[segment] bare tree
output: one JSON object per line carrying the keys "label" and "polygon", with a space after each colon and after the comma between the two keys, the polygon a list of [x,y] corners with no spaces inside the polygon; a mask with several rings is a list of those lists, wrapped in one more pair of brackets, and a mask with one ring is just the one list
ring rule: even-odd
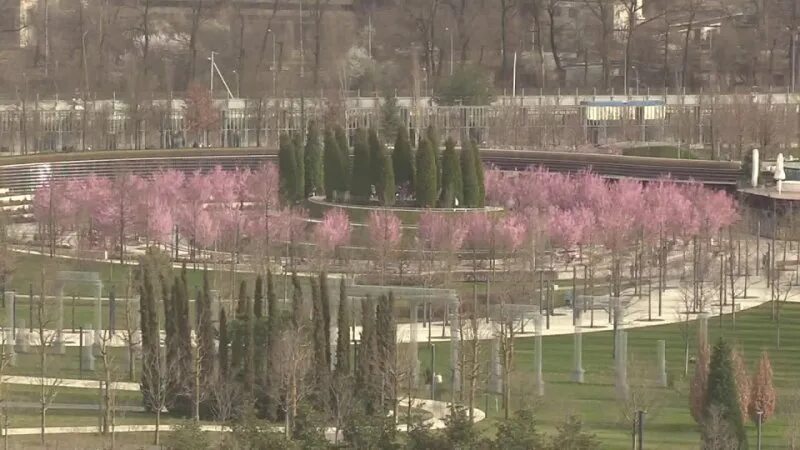
{"label": "bare tree", "polygon": [[717,405],[712,405],[709,410],[707,418],[703,425],[704,444],[704,448],[708,450],[726,450],[738,447],[739,443],[735,434],[730,430],[730,426],[723,413]]}
{"label": "bare tree", "polygon": [[628,363],[628,395],[623,397],[617,397],[618,405],[620,409],[620,418],[623,424],[628,424],[632,423],[638,411],[647,411],[648,417],[654,417],[663,405],[665,400],[663,388],[658,387],[655,382],[659,378],[653,365],[636,359],[631,357]]}
{"label": "bare tree", "polygon": [[53,371],[54,376],[48,377],[50,375],[49,354],[54,347],[57,340],[62,338],[61,331],[57,329],[57,320],[54,314],[45,304],[46,299],[45,292],[45,269],[43,265],[41,270],[40,295],[34,306],[35,310],[36,330],[38,341],[36,348],[38,366],[40,419],[40,434],[41,444],[45,446],[45,438],[47,413],[58,393],[63,380],[55,375],[60,371]]}
{"label": "bare tree", "polygon": [[287,436],[291,436],[294,420],[297,415],[299,404],[306,398],[314,393],[314,388],[304,380],[310,368],[313,352],[312,346],[302,327],[296,330],[285,330],[278,343],[277,360],[278,374],[280,381],[282,396],[281,405],[285,413],[286,421],[285,431]]}
{"label": "bare tree", "polygon": [[115,384],[118,380],[118,367],[116,359],[111,352],[112,348],[111,344],[115,334],[109,329],[105,329],[100,334],[99,351],[102,364],[102,371],[101,392],[102,399],[101,408],[101,430],[103,434],[110,435],[110,448],[115,448],[115,432],[114,432],[116,420],[116,393]]}

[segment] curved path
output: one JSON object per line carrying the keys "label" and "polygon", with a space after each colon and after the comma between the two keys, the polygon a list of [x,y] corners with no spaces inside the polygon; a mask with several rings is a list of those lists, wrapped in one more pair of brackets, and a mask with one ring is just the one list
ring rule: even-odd
{"label": "curved path", "polygon": [[[445,427],[445,418],[449,415],[450,403],[441,401],[426,399],[412,399],[412,407],[426,411],[432,416],[424,422],[432,429],[441,429]],[[66,388],[74,388],[97,389],[99,381],[94,380],[44,378],[45,383],[51,386],[55,385]],[[80,426],[76,427],[49,427],[45,429],[45,434],[90,434],[99,433],[100,429],[96,426]],[[3,376],[3,382],[8,384],[27,385],[39,385],[43,379],[37,377],[17,376]],[[114,428],[114,432],[155,432],[155,425],[118,425]],[[51,406],[51,409],[97,410],[97,405],[85,404],[64,404]],[[32,427],[28,428],[8,428],[8,435],[36,435],[41,433],[41,428]],[[125,391],[140,391],[140,384],[131,382],[117,382],[112,385],[116,390]],[[200,427],[205,431],[227,432],[231,429],[226,426],[214,425],[204,425]],[[473,409],[473,422],[479,422],[485,419],[485,413],[479,409]],[[336,438],[337,429],[333,427],[326,427],[325,432],[326,436],[333,442]],[[26,404],[22,401],[17,404],[12,403],[8,406],[23,408],[40,406],[37,404]],[[119,407],[120,410],[141,412],[143,407]],[[399,399],[398,404],[400,408],[408,407],[408,399]],[[397,424],[398,431],[407,431],[407,424]],[[169,425],[161,425],[160,430],[169,431],[174,427]],[[285,428],[276,425],[272,430],[282,432]]]}

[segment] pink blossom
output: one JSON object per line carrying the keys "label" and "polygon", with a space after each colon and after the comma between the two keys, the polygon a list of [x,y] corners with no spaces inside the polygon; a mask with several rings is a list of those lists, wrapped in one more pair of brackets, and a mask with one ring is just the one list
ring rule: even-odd
{"label": "pink blossom", "polygon": [[475,249],[488,247],[493,241],[495,229],[495,224],[486,213],[472,213],[465,216],[461,219],[466,232],[464,240],[466,245],[471,249]]}
{"label": "pink blossom", "polygon": [[326,211],[321,222],[315,227],[315,240],[318,247],[323,250],[330,251],[348,243],[350,238],[351,228],[349,218],[342,208],[333,208]]}
{"label": "pink blossom", "polygon": [[427,211],[421,215],[418,227],[418,231],[421,242],[428,248],[434,250],[446,251],[452,253],[458,251],[463,245],[467,232],[465,225],[462,221],[444,214]]}
{"label": "pink blossom", "polygon": [[577,208],[579,209],[565,210],[553,209],[550,214],[550,220],[548,229],[550,238],[554,245],[566,249],[572,248],[579,244],[583,244],[589,241],[591,234],[594,221],[594,215],[590,209],[586,208]]}
{"label": "pink blossom", "polygon": [[499,224],[498,243],[499,247],[511,252],[517,251],[523,245],[527,231],[524,221],[517,215],[507,215],[501,219]]}
{"label": "pink blossom", "polygon": [[381,210],[379,211],[372,211],[369,216],[367,224],[372,245],[376,246],[384,251],[388,251],[397,247],[402,239],[401,226],[401,221],[396,215],[388,211]]}
{"label": "pink blossom", "polygon": [[245,181],[245,188],[243,197],[256,204],[261,206],[261,210],[277,205],[279,196],[279,175],[277,167],[272,163],[267,163],[249,175]]}

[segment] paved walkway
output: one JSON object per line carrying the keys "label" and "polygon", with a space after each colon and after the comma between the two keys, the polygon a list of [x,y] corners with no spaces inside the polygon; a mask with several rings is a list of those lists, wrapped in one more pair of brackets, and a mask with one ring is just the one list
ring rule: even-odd
{"label": "paved walkway", "polygon": [[[445,427],[444,419],[450,414],[450,403],[441,401],[425,399],[414,399],[411,406],[428,412],[432,416],[424,422],[433,429],[441,429]],[[56,384],[62,387],[96,389],[99,381],[93,380],[44,378],[45,383],[52,386]],[[48,427],[45,434],[74,433],[99,433],[98,427]],[[4,376],[3,381],[8,384],[27,385],[39,385],[42,378],[19,376]],[[155,425],[136,425],[134,426],[119,426],[115,427],[115,432],[140,432],[155,431]],[[93,404],[54,404],[53,409],[98,410],[100,406]],[[125,382],[118,382],[113,385],[115,389],[126,391],[140,391],[139,383]],[[15,428],[7,430],[9,435],[40,434],[40,428]],[[32,402],[9,402],[10,406],[38,408],[40,404]],[[478,422],[484,420],[486,416],[482,410],[473,409],[473,421]],[[144,408],[133,406],[117,406],[119,411],[144,412]],[[229,427],[217,426],[203,426],[204,431],[230,431]],[[325,433],[332,442],[335,438],[337,430],[333,427],[327,427]],[[397,402],[400,410],[408,406],[408,399],[402,399]],[[398,431],[406,431],[406,424],[397,424]],[[274,431],[284,431],[282,426],[274,426]],[[172,427],[161,425],[162,431],[168,431]]]}

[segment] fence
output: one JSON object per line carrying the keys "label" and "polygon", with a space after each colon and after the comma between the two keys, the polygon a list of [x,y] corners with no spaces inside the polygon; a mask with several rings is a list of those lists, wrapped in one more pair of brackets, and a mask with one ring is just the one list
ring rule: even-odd
{"label": "fence", "polygon": [[[569,96],[502,98],[488,106],[436,106],[428,100],[399,99],[397,114],[414,138],[432,124],[441,134],[459,140],[468,137],[495,148],[577,150],[584,146],[611,145],[630,142],[668,143],[685,147],[710,147],[717,155],[738,159],[746,149],[756,146],[770,153],[797,147],[800,140],[800,95],[761,95],[631,97]],[[280,134],[302,130],[311,122],[344,124],[349,136],[359,127],[383,128],[384,116],[379,99],[349,99],[340,107],[333,107],[317,99],[250,100],[238,99],[216,102],[220,117],[215,126],[201,132],[188,129],[184,119],[183,101],[154,101],[134,108],[120,101],[67,102],[63,101],[39,101],[0,106],[0,150],[5,154],[112,149],[181,148],[203,146],[228,147],[276,147]],[[658,100],[657,112],[642,113],[630,102]],[[599,101],[614,102],[605,112],[584,103]],[[386,135],[386,141],[392,141],[394,136]]]}

